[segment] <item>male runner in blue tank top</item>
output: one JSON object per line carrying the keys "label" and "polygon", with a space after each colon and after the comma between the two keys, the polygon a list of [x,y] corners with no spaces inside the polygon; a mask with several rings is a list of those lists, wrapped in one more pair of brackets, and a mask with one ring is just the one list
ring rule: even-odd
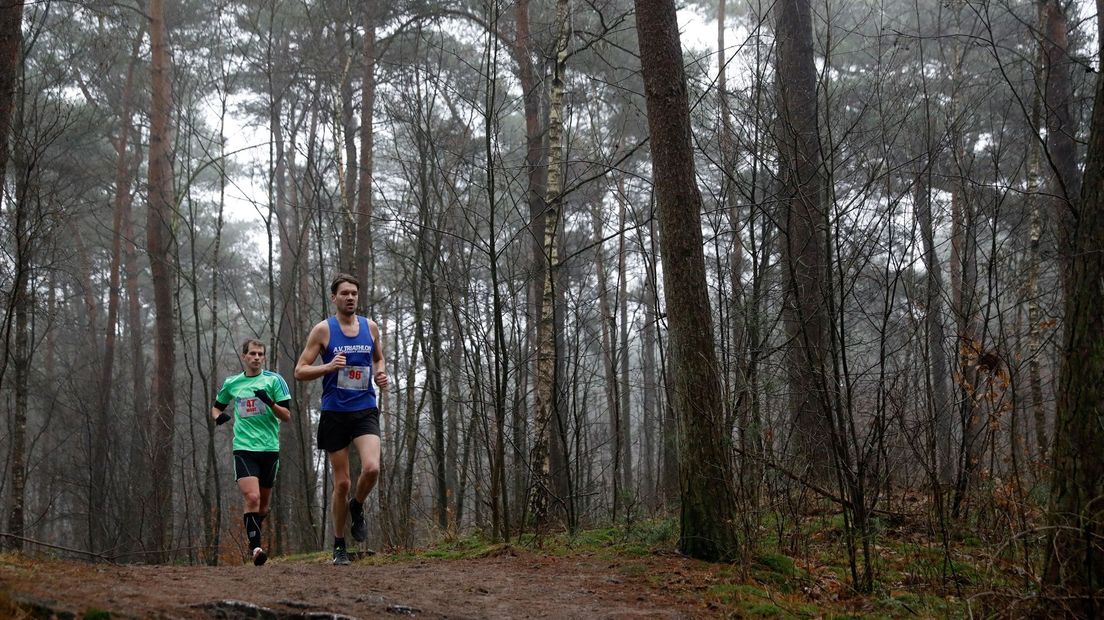
{"label": "male runner in blue tank top", "polygon": [[[362,507],[378,478],[380,462],[379,413],[373,381],[384,391],[389,384],[377,323],[356,314],[360,282],[349,274],[338,274],[331,284],[331,299],[335,308],[335,315],[313,326],[294,372],[295,378],[301,382],[323,377],[321,415],[317,432],[318,447],[328,453],[333,477],[332,511],[335,536],[333,564],[344,565],[349,563],[344,536],[346,517],[350,517],[352,537],[361,542],[367,537]],[[356,447],[361,463],[361,470],[356,480],[354,495],[345,502],[350,487],[349,443]],[[323,364],[313,365],[320,356]]]}

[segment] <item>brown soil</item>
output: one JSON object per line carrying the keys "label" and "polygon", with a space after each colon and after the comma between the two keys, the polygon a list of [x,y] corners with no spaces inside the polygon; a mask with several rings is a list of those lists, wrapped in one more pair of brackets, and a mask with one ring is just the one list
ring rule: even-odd
{"label": "brown soil", "polygon": [[629,562],[592,555],[552,557],[512,549],[495,557],[453,560],[367,561],[340,567],[323,560],[283,561],[276,557],[263,567],[245,566],[197,567],[93,564],[54,560],[44,561],[18,556],[0,556],[0,617],[64,617],[70,611],[78,617],[93,610],[106,610],[114,617],[211,618],[362,618],[408,616],[427,618],[667,618],[714,616],[720,611],[703,604],[699,597],[679,596],[703,588],[709,579],[696,563],[677,556],[655,556]]}

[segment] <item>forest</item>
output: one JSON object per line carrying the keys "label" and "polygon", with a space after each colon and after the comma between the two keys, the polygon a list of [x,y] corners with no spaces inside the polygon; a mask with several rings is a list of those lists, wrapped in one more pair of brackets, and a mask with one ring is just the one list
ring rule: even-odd
{"label": "forest", "polygon": [[[229,432],[208,414],[224,377],[241,372],[240,348],[248,337],[267,343],[267,365],[291,387],[291,421],[280,426],[280,471],[265,535],[276,557],[318,551],[332,540],[330,463],[315,445],[322,382],[294,380],[293,370],[312,326],[334,313],[329,282],[342,271],[361,281],[358,312],[378,322],[391,386],[380,392],[382,459],[379,482],[366,503],[371,547],[396,552],[466,537],[520,545],[563,534],[670,524],[677,553],[706,562],[740,565],[768,551],[802,559],[829,548],[850,591],[875,593],[887,579],[886,549],[903,530],[931,563],[937,589],[989,588],[992,609],[1018,598],[1021,612],[1091,617],[1104,612],[1104,84],[1100,77],[1104,0],[110,0],[0,0],[0,544],[8,554],[50,554],[95,562],[213,566],[237,562],[243,538]],[[962,541],[999,569],[964,578]]]}

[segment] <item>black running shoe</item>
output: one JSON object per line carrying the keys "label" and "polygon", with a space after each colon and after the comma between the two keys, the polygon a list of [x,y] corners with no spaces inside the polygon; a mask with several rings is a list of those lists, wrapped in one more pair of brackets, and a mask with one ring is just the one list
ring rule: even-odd
{"label": "black running shoe", "polygon": [[345,548],[334,548],[333,557],[333,565],[346,565],[350,564],[349,557]]}
{"label": "black running shoe", "polygon": [[258,547],[253,550],[253,564],[256,566],[260,566],[264,565],[268,557],[265,551],[262,548]]}
{"label": "black running shoe", "polygon": [[349,500],[349,513],[351,521],[351,534],[355,541],[362,542],[366,539],[366,525],[364,517],[363,505],[356,501],[354,497]]}

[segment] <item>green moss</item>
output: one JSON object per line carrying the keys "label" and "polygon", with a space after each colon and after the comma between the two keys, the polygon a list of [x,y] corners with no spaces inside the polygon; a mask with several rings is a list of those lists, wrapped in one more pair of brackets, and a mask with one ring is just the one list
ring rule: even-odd
{"label": "green moss", "polygon": [[647,545],[641,544],[629,544],[621,548],[621,551],[627,555],[638,557],[645,557],[653,554],[653,549]]}
{"label": "green moss", "polygon": [[108,611],[94,608],[90,608],[84,612],[82,617],[86,620],[110,620],[112,614]]}
{"label": "green moss", "polygon": [[743,601],[756,601],[770,598],[767,592],[754,586],[745,584],[719,584],[711,587],[707,592],[707,596],[715,598],[725,604],[731,604]]}
{"label": "green moss", "polygon": [[667,519],[644,521],[636,524],[630,534],[629,538],[649,546],[674,546],[677,542],[679,533],[677,520]]}
{"label": "green moss", "polygon": [[569,542],[574,547],[602,547],[610,545],[619,538],[619,531],[615,528],[604,528],[600,529],[584,530],[578,532]]}
{"label": "green moss", "polygon": [[509,546],[499,543],[492,543],[478,535],[465,537],[443,540],[419,552],[415,552],[409,557],[418,557],[440,559],[459,559],[485,557],[507,551]]}
{"label": "green moss", "polygon": [[793,559],[787,556],[780,554],[767,554],[759,556],[755,561],[775,572],[791,576],[795,573],[796,569]]}

